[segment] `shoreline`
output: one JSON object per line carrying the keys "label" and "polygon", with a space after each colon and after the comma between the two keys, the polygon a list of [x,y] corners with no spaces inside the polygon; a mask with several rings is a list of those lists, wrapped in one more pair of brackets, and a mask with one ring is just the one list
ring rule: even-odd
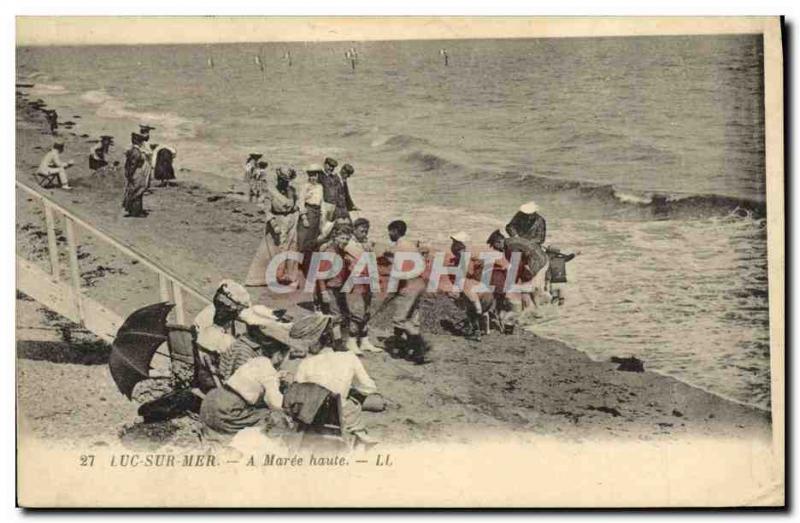
{"label": "shoreline", "polygon": [[[455,337],[432,325],[428,325],[436,349],[437,362],[420,368],[381,354],[364,358],[365,365],[388,397],[402,408],[368,416],[367,424],[388,441],[412,441],[430,436],[451,437],[453,432],[476,425],[501,431],[528,432],[581,438],[605,436],[647,439],[694,434],[737,437],[770,436],[769,411],[730,400],[652,370],[639,373],[616,371],[616,364],[593,360],[586,352],[524,331],[511,336],[491,334],[479,345]],[[44,191],[57,201],[153,258],[209,295],[222,277],[242,277],[257,245],[263,222],[256,206],[238,198],[235,187],[245,185],[237,180],[195,172],[178,172],[177,187],[156,188],[144,200],[152,215],[142,220],[122,219],[118,200],[121,196],[121,181],[91,179],[84,161],[89,142],[78,132],[61,131],[68,147],[63,157],[77,160],[69,181],[75,188],[71,193],[55,190]],[[126,311],[156,300],[159,283],[149,281],[142,269],[88,240],[85,244],[86,260],[106,269],[98,272],[87,292]],[[33,185],[31,170],[52,138],[42,132],[43,120],[17,95],[17,177]],[[36,255],[36,221],[39,217],[17,197],[17,253]],[[423,304],[432,321],[456,317],[457,311],[431,298]],[[229,186],[227,192],[204,185],[212,177]],[[386,332],[386,322],[378,316],[373,331],[379,337]],[[265,295],[252,290],[254,302],[264,302]],[[135,292],[119,290],[132,283]],[[447,393],[439,389],[438,382],[444,382]],[[116,151],[125,150],[120,139]]]}

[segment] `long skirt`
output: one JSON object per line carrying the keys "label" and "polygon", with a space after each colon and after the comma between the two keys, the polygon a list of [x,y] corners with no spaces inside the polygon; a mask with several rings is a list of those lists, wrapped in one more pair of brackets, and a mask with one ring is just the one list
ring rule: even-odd
{"label": "long skirt", "polygon": [[316,250],[316,243],[321,231],[320,227],[321,219],[321,211],[320,207],[310,205],[306,207],[306,218],[309,226],[305,226],[301,219],[297,225],[297,239],[298,249],[302,252]]}
{"label": "long skirt", "polygon": [[155,167],[154,172],[154,177],[156,180],[163,181],[174,180],[176,177],[174,172],[174,168],[171,160],[158,160]]}
{"label": "long skirt", "polygon": [[236,393],[224,386],[211,390],[204,399],[200,409],[200,418],[206,427],[219,434],[232,435],[246,428],[255,426],[265,421],[269,414],[269,409],[265,406],[256,407],[247,403]]}
{"label": "long skirt", "polygon": [[122,206],[129,215],[136,216],[143,214],[143,197],[147,188],[149,170],[136,170],[130,179],[126,179]]}
{"label": "long skirt", "polygon": [[[297,250],[297,232],[298,212],[285,215],[275,215],[268,225],[247,274],[244,285],[251,286],[264,286],[268,284],[267,275],[267,269],[273,257],[282,252]],[[278,266],[273,278],[281,283],[291,283],[297,280],[297,261],[287,260]]]}
{"label": "long skirt", "polygon": [[309,226],[304,225],[301,220],[298,221],[297,230],[297,243],[298,249],[303,255],[303,261],[301,264],[300,269],[304,277],[308,277],[312,254],[318,250],[317,240],[321,232],[321,211],[320,207],[314,206],[306,206],[306,218]]}

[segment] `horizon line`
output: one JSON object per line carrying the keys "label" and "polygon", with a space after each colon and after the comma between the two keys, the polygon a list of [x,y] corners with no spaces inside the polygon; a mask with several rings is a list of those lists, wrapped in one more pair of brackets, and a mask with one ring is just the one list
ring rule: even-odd
{"label": "horizon line", "polygon": [[305,43],[378,41],[502,39],[682,35],[746,34],[763,33],[773,18],[767,17],[456,17],[423,17],[405,16],[383,17],[280,17],[226,16],[17,16],[16,21],[16,47],[147,45],[194,45],[268,43]]}

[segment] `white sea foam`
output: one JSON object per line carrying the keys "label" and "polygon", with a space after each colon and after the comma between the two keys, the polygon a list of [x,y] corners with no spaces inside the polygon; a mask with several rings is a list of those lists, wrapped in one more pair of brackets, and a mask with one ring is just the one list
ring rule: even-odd
{"label": "white sea foam", "polygon": [[627,203],[648,204],[652,202],[652,196],[642,195],[638,195],[619,191],[615,190],[613,195],[622,202]]}
{"label": "white sea foam", "polygon": [[144,123],[156,125],[162,133],[167,136],[186,138],[196,137],[196,132],[201,122],[166,112],[155,112],[137,111],[129,107],[127,103],[114,97],[103,90],[93,90],[85,92],[80,99],[97,107],[95,114],[102,118],[125,119],[133,120],[137,123]]}
{"label": "white sea foam", "polygon": [[37,83],[30,89],[30,94],[37,96],[51,96],[69,94],[69,92],[64,86],[56,84]]}

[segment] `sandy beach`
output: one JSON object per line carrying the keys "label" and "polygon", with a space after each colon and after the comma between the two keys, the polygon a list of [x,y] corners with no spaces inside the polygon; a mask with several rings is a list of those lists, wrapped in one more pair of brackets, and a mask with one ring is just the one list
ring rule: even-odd
{"label": "sandy beach", "polygon": [[[661,439],[699,435],[739,438],[769,438],[770,413],[727,400],[658,373],[622,371],[611,361],[593,361],[586,354],[559,342],[522,330],[510,336],[492,332],[479,345],[449,334],[441,323],[458,319],[460,313],[447,299],[430,297],[423,302],[424,325],[435,347],[435,362],[420,367],[382,353],[364,356],[364,363],[391,405],[385,413],[368,413],[366,422],[377,439],[394,445],[418,441],[466,441],[476,437],[515,434],[555,435],[569,439],[614,438]],[[121,209],[122,179],[101,179],[90,174],[85,160],[94,135],[80,126],[80,115],[62,115],[61,120],[76,123],[60,131],[67,144],[63,157],[77,162],[69,172],[73,191],[42,190],[55,201],[154,260],[210,297],[219,279],[244,277],[264,224],[258,206],[243,199],[244,185],[193,171],[179,170],[175,187],[155,188],[144,199],[150,215],[143,219],[123,218]],[[20,429],[40,438],[104,445],[119,439],[126,445],[184,444],[198,441],[195,422],[187,418],[156,427],[145,427],[136,416],[136,403],[128,402],[116,389],[105,366],[108,347],[23,296],[17,296],[17,368]],[[79,259],[86,293],[123,316],[141,306],[158,301],[158,282],[153,274],[80,231]],[[43,116],[19,90],[17,96],[17,179],[35,187],[33,172],[52,141]],[[17,255],[48,267],[43,212],[39,203],[17,190]],[[302,313],[294,302],[276,302],[273,296],[251,292],[256,300]],[[385,313],[374,319],[373,335],[379,342],[389,333]],[[129,137],[117,136],[114,157],[119,158]],[[41,394],[42,387],[57,383],[60,394]],[[187,307],[190,318],[201,304],[189,301]]]}

